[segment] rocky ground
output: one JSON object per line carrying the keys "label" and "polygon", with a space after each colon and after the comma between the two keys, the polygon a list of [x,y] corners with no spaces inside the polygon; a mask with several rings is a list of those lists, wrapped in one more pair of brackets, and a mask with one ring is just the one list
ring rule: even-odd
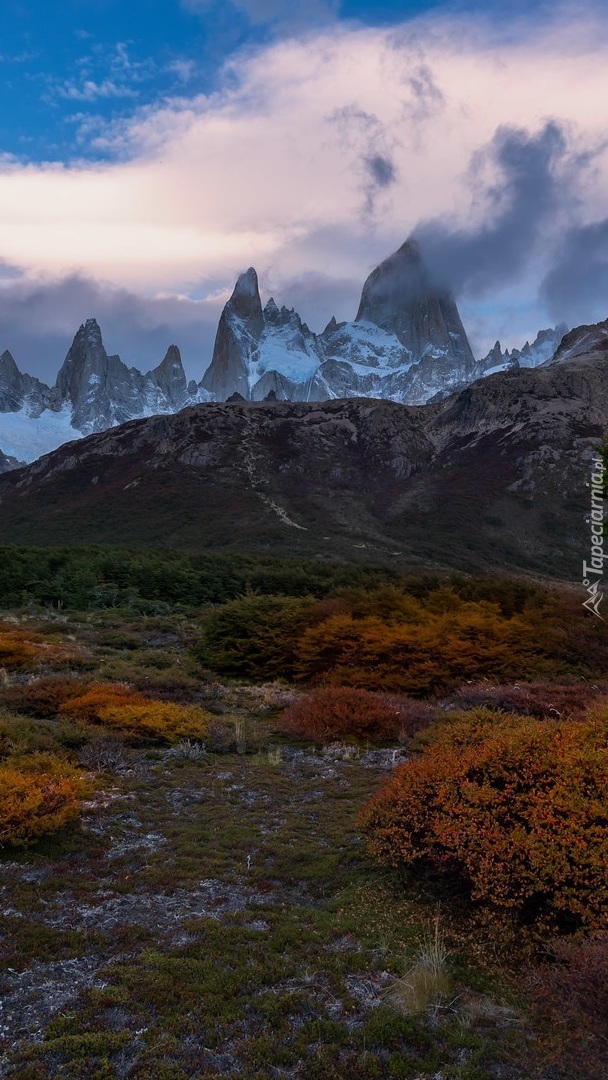
{"label": "rocky ground", "polygon": [[556,1075],[536,1063],[534,1037],[509,974],[499,962],[477,966],[465,957],[453,915],[438,909],[448,952],[446,986],[413,1009],[403,1007],[403,978],[412,968],[434,909],[410,888],[400,887],[366,861],[355,825],[356,810],[402,753],[335,747],[322,754],[273,742],[254,753],[211,754],[192,744],[161,751],[118,749],[80,826],[34,850],[2,858],[3,954],[0,1075],[20,1077],[424,1077],[510,1080]]}

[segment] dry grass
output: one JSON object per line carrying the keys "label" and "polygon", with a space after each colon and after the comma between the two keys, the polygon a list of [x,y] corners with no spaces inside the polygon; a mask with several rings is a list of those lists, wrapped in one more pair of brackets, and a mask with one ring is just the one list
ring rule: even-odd
{"label": "dry grass", "polygon": [[406,1013],[420,1013],[431,1007],[441,1004],[448,996],[452,988],[452,981],[447,964],[449,953],[439,926],[438,916],[433,925],[428,927],[419,946],[414,964],[404,976],[396,980],[389,990],[389,995],[393,1003],[399,1006]]}

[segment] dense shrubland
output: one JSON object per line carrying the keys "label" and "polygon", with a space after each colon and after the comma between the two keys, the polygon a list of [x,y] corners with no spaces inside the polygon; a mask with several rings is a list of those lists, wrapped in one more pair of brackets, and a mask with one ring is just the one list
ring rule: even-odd
{"label": "dense shrubland", "polygon": [[421,597],[413,595],[404,585],[368,590],[338,590],[332,598],[322,599],[248,595],[217,607],[204,621],[202,638],[192,649],[201,664],[219,675],[252,679],[285,678],[305,683],[323,682],[372,690],[398,691],[422,697],[444,694],[467,682],[487,679],[499,683],[583,676],[597,678],[607,673],[606,651],[608,630],[598,619],[592,627],[576,596],[557,593],[545,595],[509,589],[509,583],[496,589],[492,583],[475,583],[456,583],[430,586]]}

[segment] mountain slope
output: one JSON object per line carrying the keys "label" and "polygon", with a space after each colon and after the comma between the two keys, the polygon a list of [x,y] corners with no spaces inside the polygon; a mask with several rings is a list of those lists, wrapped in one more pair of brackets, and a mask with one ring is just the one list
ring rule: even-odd
{"label": "mountain slope", "polygon": [[520,568],[577,581],[588,546],[588,474],[592,451],[608,426],[608,354],[594,352],[571,361],[495,374],[442,401],[419,408],[378,400],[339,400],[320,403],[211,403],[188,408],[178,414],[135,421],[60,449],[32,465],[0,477],[0,505],[6,541],[22,543],[104,543],[225,549],[390,560],[406,565],[451,566],[463,569]]}

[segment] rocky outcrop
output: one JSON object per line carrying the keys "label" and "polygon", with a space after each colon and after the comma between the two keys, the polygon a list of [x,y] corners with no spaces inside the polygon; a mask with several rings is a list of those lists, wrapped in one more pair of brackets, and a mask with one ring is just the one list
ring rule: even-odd
{"label": "rocky outcrop", "polygon": [[7,349],[0,357],[0,413],[18,412],[23,410],[29,418],[37,418],[46,409],[55,409],[59,407],[58,396],[47,386],[38,379],[20,371],[11,353]]}
{"label": "rocky outcrop", "polygon": [[24,463],[19,461],[13,457],[5,454],[0,449],[0,474],[11,471],[12,470],[21,467]]}
{"label": "rocky outcrop", "polygon": [[5,538],[14,543],[103,542],[125,546],[153,535],[155,543],[194,549],[212,549],[387,561],[414,569],[455,567],[464,570],[502,572],[516,569],[578,581],[588,542],[589,465],[608,423],[608,350],[601,348],[572,360],[494,374],[439,402],[413,407],[387,400],[345,399],[320,402],[242,401],[198,405],[175,414],[135,421],[64,447],[24,469],[0,477],[0,508]]}
{"label": "rocky outcrop", "polygon": [[571,361],[583,356],[604,357],[608,354],[608,319],[596,324],[579,326],[565,335],[553,357],[551,363],[562,363]]}

